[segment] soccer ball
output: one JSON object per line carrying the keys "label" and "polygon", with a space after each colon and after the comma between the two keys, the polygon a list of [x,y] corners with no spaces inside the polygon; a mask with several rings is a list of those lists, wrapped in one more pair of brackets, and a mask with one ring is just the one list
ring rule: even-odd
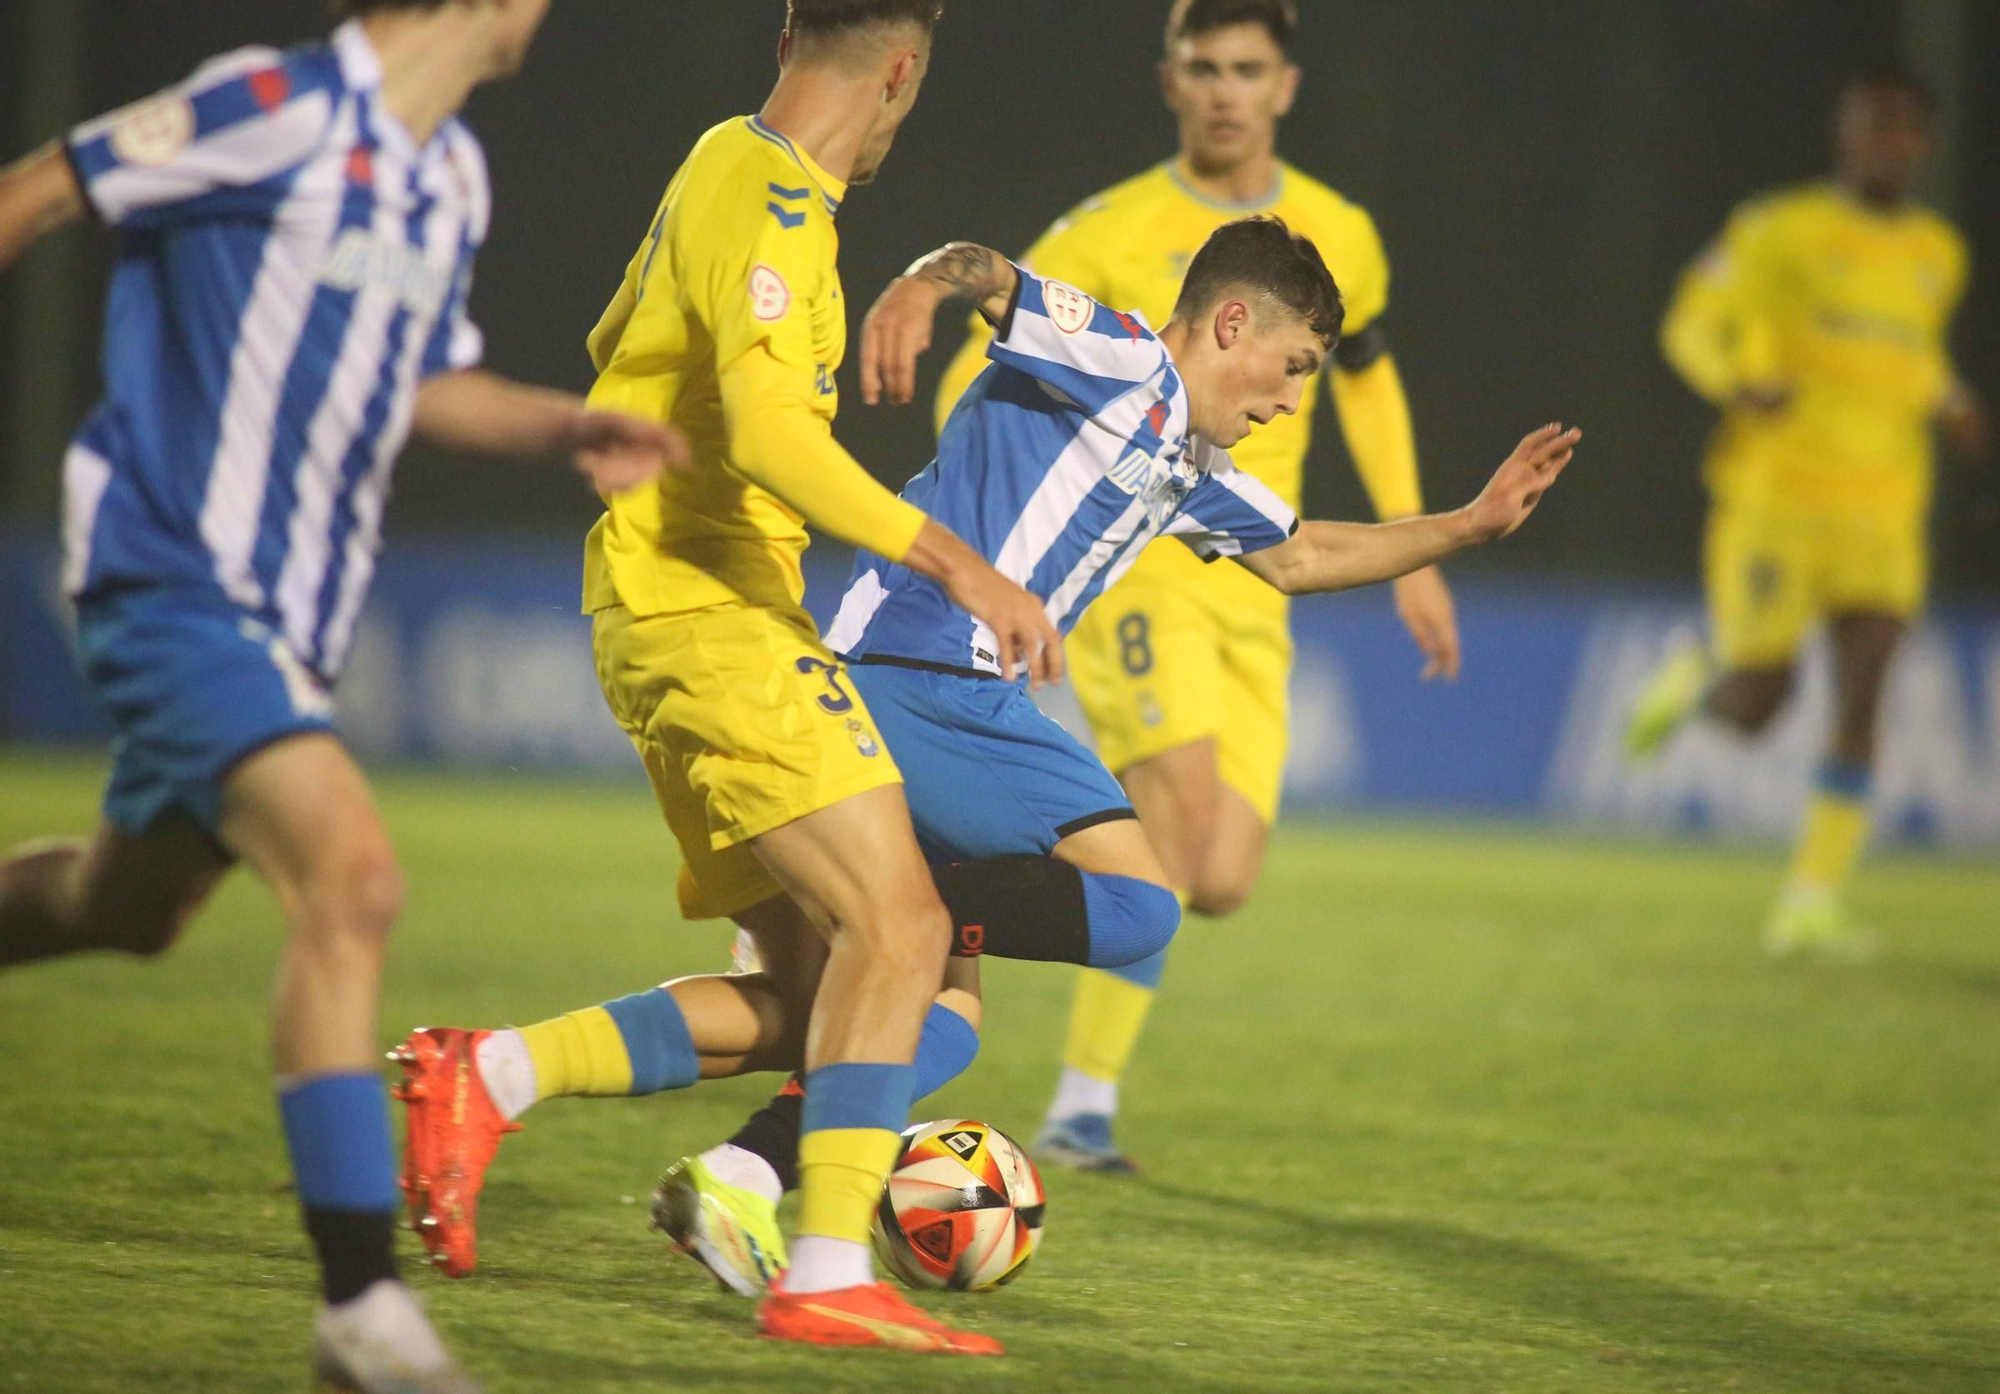
{"label": "soccer ball", "polygon": [[1025,1150],[998,1129],[978,1121],[958,1119],[919,1124],[904,1132],[902,1149],[876,1214],[874,1243],[885,1265],[913,1288],[987,1292],[1018,1276],[1039,1246],[1046,1196],[1038,1171]]}

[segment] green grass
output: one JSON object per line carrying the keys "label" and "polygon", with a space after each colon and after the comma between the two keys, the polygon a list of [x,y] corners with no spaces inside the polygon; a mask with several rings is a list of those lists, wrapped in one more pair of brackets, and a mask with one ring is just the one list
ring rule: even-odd
{"label": "green grass", "polygon": [[[1020,1283],[999,1294],[933,1304],[1012,1343],[1007,1361],[938,1367],[909,1357],[792,1351],[754,1340],[748,1307],[720,1294],[644,1230],[644,1196],[662,1163],[722,1136],[763,1091],[749,1080],[650,1099],[551,1103],[505,1149],[486,1194],[481,1272],[458,1285],[416,1274],[442,1327],[495,1390],[761,1389],[1150,1390],[1991,1390],[2000,1387],[2000,939],[2000,873],[1989,863],[1886,859],[1867,869],[1856,902],[1892,945],[1869,969],[1771,968],[1753,937],[1776,871],[1770,855],[1559,840],[1519,830],[1365,826],[1287,828],[1249,911],[1187,933],[1129,1087],[1126,1140],[1149,1166],[1137,1182],[1053,1175],[1045,1248]],[[263,994],[279,935],[268,896],[239,876],[165,964],[81,961],[0,978],[0,1391],[297,1390],[313,1274],[295,1224],[263,1061]],[[385,1002],[384,1042],[413,1022],[525,1022],[724,961],[724,932],[680,925],[671,906],[675,855],[644,790],[392,777],[380,789],[414,884]],[[1062,970],[994,965],[983,1059],[924,1112],[980,1116],[1031,1137],[1055,1067],[1069,978]],[[0,845],[93,818],[95,764],[0,757]]]}

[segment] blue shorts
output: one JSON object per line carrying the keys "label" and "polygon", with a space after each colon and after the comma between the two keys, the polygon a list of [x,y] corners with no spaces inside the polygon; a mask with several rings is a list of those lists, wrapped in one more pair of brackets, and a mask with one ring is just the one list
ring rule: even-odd
{"label": "blue shorts", "polygon": [[931,861],[953,862],[1005,854],[1048,854],[1062,838],[1103,822],[1134,817],[1127,794],[1095,754],[1039,709],[1020,686],[1002,680],[864,662],[850,663],[849,673],[904,776],[907,797],[919,841]]}
{"label": "blue shorts", "polygon": [[275,632],[218,596],[178,589],[133,589],[86,598],[78,603],[78,645],[84,675],[114,729],[113,767],[103,809],[108,820],[127,833],[140,834],[168,812],[181,811],[213,835],[220,824],[223,782],[239,761],[285,736],[331,730],[333,707],[325,687]]}

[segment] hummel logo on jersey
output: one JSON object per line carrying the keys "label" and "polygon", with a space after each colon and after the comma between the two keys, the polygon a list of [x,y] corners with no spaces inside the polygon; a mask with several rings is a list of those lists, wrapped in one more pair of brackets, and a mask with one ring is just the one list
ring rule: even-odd
{"label": "hummel logo on jersey", "polygon": [[414,313],[437,314],[448,298],[456,272],[454,264],[436,265],[427,260],[421,248],[385,243],[363,228],[350,228],[335,241],[320,265],[320,283],[342,290],[359,290],[370,286],[394,292],[402,306]]}

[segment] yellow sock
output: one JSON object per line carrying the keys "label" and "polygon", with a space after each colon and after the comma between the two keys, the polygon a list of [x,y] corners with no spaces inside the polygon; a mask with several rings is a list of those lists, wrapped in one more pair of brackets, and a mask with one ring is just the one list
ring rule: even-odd
{"label": "yellow sock", "polygon": [[626,1096],[633,1092],[633,1064],[624,1037],[610,1012],[601,1005],[565,1015],[519,1030],[534,1064],[537,1100],[568,1096]]}
{"label": "yellow sock", "polygon": [[1072,1005],[1064,1063],[1091,1078],[1115,1082],[1121,1077],[1139,1038],[1156,992],[1106,971],[1086,968],[1081,973]]}
{"label": "yellow sock", "polygon": [[901,1137],[894,1129],[836,1128],[806,1132],[801,1139],[799,1157],[801,1200],[797,1232],[864,1244],[870,1242],[874,1215],[880,1204],[886,1179],[900,1151]]}
{"label": "yellow sock", "polygon": [[1870,829],[1866,800],[1820,789],[1811,798],[1790,871],[1792,884],[1836,892],[1844,884],[1866,843]]}

